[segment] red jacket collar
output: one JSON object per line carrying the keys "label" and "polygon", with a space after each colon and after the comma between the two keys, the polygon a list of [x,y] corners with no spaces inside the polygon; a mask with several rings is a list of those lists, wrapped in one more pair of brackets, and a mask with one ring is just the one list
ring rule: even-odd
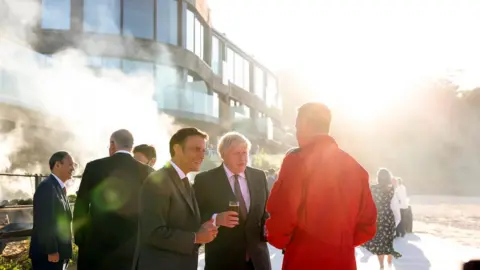
{"label": "red jacket collar", "polygon": [[333,144],[337,145],[336,144],[336,142],[334,138],[327,134],[320,134],[312,136],[302,148],[306,147],[315,146],[323,146]]}

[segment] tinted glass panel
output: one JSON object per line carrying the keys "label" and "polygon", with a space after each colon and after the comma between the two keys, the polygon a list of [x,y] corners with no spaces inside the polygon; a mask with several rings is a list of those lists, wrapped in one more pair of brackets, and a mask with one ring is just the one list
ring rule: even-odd
{"label": "tinted glass panel", "polygon": [[156,65],[155,70],[155,100],[157,101],[159,108],[164,109],[171,109],[178,110],[179,106],[180,94],[179,96],[180,91],[178,85],[180,84],[181,78],[180,72],[175,68],[167,66]]}
{"label": "tinted glass panel", "polygon": [[204,42],[203,35],[203,27],[200,21],[196,18],[195,17],[195,21],[194,25],[195,29],[194,28],[195,38],[194,51],[196,55],[203,59],[203,40]]}
{"label": "tinted glass panel", "polygon": [[178,21],[177,23],[178,15],[177,9],[178,5],[178,1],[174,0],[157,0],[157,23],[156,21],[157,40],[161,42],[168,43],[174,45],[178,45],[178,35],[177,37],[178,29]]}
{"label": "tinted glass panel", "polygon": [[193,13],[189,10],[187,10],[186,15],[186,48],[194,53],[195,49],[195,17]]}
{"label": "tinted glass panel", "polygon": [[128,74],[139,74],[139,73],[143,74],[152,75],[153,78],[153,64],[148,62],[137,61],[127,60],[123,60],[123,71]]}
{"label": "tinted glass panel", "polygon": [[255,67],[254,76],[254,93],[259,97],[262,99],[265,99],[265,87],[264,72],[261,68],[257,67]]}
{"label": "tinted glass panel", "polygon": [[70,0],[42,0],[42,16],[41,27],[45,29],[56,29],[65,30],[70,29]]}
{"label": "tinted glass panel", "polygon": [[120,0],[84,0],[84,31],[89,32],[94,32],[108,34],[120,34]]}
{"label": "tinted glass panel", "polygon": [[277,92],[278,92],[276,80],[273,76],[269,74],[268,77],[267,81],[266,96],[266,100],[267,106],[277,106]]}
{"label": "tinted glass panel", "polygon": [[212,36],[212,62],[211,64],[213,72],[217,74],[220,74],[220,50],[219,41],[216,37]]}
{"label": "tinted glass panel", "polygon": [[244,86],[244,78],[243,76],[244,70],[243,63],[244,65],[244,60],[240,55],[236,54],[235,53],[234,64],[234,83],[239,86],[243,88]]}
{"label": "tinted glass panel", "polygon": [[229,48],[227,50],[227,77],[230,82],[234,83],[234,57],[235,53]]}
{"label": "tinted glass panel", "polygon": [[243,74],[244,83],[243,84],[243,88],[248,91],[250,91],[250,62],[249,64],[248,60],[244,60],[243,67],[244,67]]}
{"label": "tinted glass panel", "polygon": [[124,6],[123,31],[124,35],[131,35],[135,37],[149,39],[153,39],[154,25],[154,0],[123,0]]}

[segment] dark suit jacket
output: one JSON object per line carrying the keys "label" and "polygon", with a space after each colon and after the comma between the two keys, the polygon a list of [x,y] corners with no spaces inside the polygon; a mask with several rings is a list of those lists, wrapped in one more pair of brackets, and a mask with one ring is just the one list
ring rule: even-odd
{"label": "dark suit jacket", "polygon": [[198,266],[198,251],[199,245],[195,244],[194,233],[198,231],[201,225],[200,220],[200,215],[193,191],[191,188],[192,197],[188,193],[174,168],[169,164],[152,174],[147,178],[142,187],[140,199],[139,242],[138,248],[136,254],[137,270],[144,270],[158,269],[167,270],[196,270]]}
{"label": "dark suit jacket", "polygon": [[[241,269],[240,267],[245,265],[245,257],[248,252],[256,270],[269,270],[271,267],[268,249],[264,235],[264,225],[268,215],[265,209],[267,200],[269,193],[265,173],[260,170],[249,167],[247,167],[245,173],[250,194],[250,206],[247,219],[244,223],[232,228],[220,227],[218,235],[215,240],[206,245],[205,270]],[[210,219],[213,214],[228,211],[229,201],[235,201],[236,198],[229,182],[223,165],[214,169],[198,174],[195,178],[194,188],[203,221]]]}
{"label": "dark suit jacket", "polygon": [[67,199],[60,184],[54,176],[50,175],[45,180],[40,183],[35,192],[33,202],[33,228],[30,245],[29,255],[32,260],[48,260],[48,254],[59,253],[61,261],[72,258],[72,234],[71,230],[72,216],[71,210]]}
{"label": "dark suit jacket", "polygon": [[88,163],[83,174],[74,210],[74,218],[75,242],[79,248],[79,255],[78,270],[85,269],[92,270],[99,269],[104,270],[113,269],[111,270],[131,269],[137,236],[138,212],[138,193],[142,183],[153,170],[152,168],[135,160],[131,155],[124,153],[117,153],[110,157],[96,160]]}

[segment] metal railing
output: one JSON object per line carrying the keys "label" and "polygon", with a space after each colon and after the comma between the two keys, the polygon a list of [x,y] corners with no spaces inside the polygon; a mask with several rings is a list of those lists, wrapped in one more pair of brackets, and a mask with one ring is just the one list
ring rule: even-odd
{"label": "metal railing", "polygon": [[[0,209],[0,211],[5,211],[0,215],[0,219],[5,219],[0,221],[0,254],[9,242],[13,242],[27,239],[31,234],[33,223],[30,221],[25,222],[24,220],[20,221],[11,220],[8,216],[24,211],[30,211],[25,209],[19,208],[20,207],[31,207],[31,205],[0,205],[4,209]],[[0,173],[0,184],[7,179],[12,181],[12,179],[21,181],[21,180],[25,179],[30,181],[32,188],[32,195],[42,180],[44,180],[49,175],[37,174],[26,174],[4,173]],[[81,178],[81,176],[74,176],[74,178]],[[31,195],[30,200],[34,197]],[[22,192],[26,192],[23,189]],[[3,203],[1,200],[0,204]],[[3,218],[1,217],[6,216]]]}
{"label": "metal railing", "polygon": [[[48,177],[48,175],[36,174],[23,174],[5,173],[0,173],[0,177],[25,177],[34,178],[35,184],[35,188],[39,185],[41,181],[47,177]],[[73,176],[73,178],[79,178],[83,177],[80,175],[76,175],[78,176]]]}

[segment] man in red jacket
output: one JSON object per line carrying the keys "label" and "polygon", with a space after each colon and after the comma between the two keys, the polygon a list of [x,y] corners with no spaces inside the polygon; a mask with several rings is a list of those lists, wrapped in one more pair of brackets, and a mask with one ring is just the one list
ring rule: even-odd
{"label": "man in red jacket", "polygon": [[278,178],[271,191],[267,206],[270,217],[266,222],[268,243],[285,251],[283,265],[284,270],[314,269],[337,270],[356,270],[355,247],[371,239],[375,235],[377,214],[375,205],[370,192],[368,174],[354,158],[340,149],[333,138],[328,135],[331,121],[331,112],[325,105],[318,103],[308,103],[299,108],[296,122],[297,138],[300,147],[289,151],[284,159]]}

